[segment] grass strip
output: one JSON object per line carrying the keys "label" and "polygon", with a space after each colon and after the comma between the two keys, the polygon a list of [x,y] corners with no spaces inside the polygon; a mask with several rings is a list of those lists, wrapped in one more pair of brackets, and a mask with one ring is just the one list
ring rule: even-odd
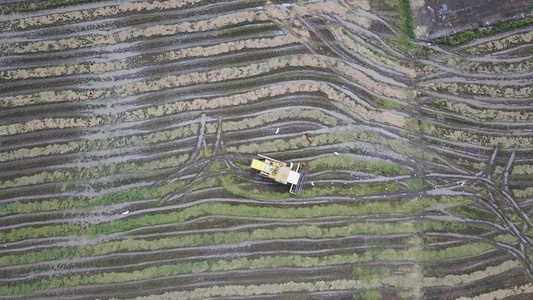
{"label": "grass strip", "polygon": [[73,198],[62,198],[51,200],[23,203],[19,201],[13,202],[0,206],[0,216],[19,214],[26,214],[42,212],[55,211],[73,209],[87,209],[95,207],[135,201],[155,199],[160,199],[169,194],[178,192],[185,186],[186,182],[180,182],[153,188],[136,188],[107,194],[93,198],[89,200],[84,200]]}
{"label": "grass strip", "polygon": [[0,7],[0,15],[4,15],[7,14],[24,12],[41,10],[53,8],[63,6],[78,4],[90,2],[97,2],[93,0],[49,0],[47,1],[38,2],[32,3],[16,3]]}
{"label": "grass strip", "polygon": [[406,189],[403,186],[395,183],[365,183],[350,186],[346,185],[331,185],[323,187],[315,187],[310,189],[306,189],[301,192],[300,197],[305,198],[312,198],[326,196],[357,196],[359,197],[377,194],[386,193],[389,191],[402,191]]}
{"label": "grass strip", "polygon": [[223,132],[228,132],[260,127],[278,121],[287,119],[292,120],[313,120],[329,126],[335,126],[337,123],[337,119],[318,110],[294,108],[278,112],[271,112],[248,118],[237,121],[227,121],[222,123],[222,128]]}
{"label": "grass strip", "polygon": [[[366,300],[383,299],[381,298],[363,298],[373,294],[360,291],[374,291],[382,287],[408,288],[412,287],[415,284],[416,276],[409,276],[412,272],[408,274],[399,276],[395,275],[370,281],[360,280],[350,280],[344,279],[328,281],[304,282],[296,282],[292,281],[288,282],[272,284],[236,285],[210,286],[212,287],[195,288],[194,290],[166,292],[160,295],[141,296],[134,299],[137,300],[160,300],[173,299],[188,300],[205,299],[218,297],[223,298],[234,298],[239,297],[245,299],[251,299],[255,296],[272,295],[283,296],[278,294],[304,292],[311,293],[315,292],[356,290],[360,292],[358,296],[351,299],[357,300],[361,299]],[[412,297],[408,293],[404,293],[400,299],[418,298]],[[112,300],[117,300],[117,298],[112,298]],[[533,285],[528,288],[532,289]]]}
{"label": "grass strip", "polygon": [[443,231],[460,232],[465,231],[468,227],[458,223],[421,220],[419,221],[380,223],[358,223],[345,226],[324,228],[315,226],[281,227],[270,229],[258,229],[246,231],[226,232],[211,234],[196,234],[151,240],[142,240],[132,239],[78,247],[67,247],[41,250],[13,255],[7,255],[0,257],[0,266],[20,265],[52,260],[79,257],[88,257],[116,253],[159,250],[186,247],[192,247],[219,244],[232,244],[247,241],[300,238],[319,239],[344,237],[357,234],[408,234],[432,231]]}
{"label": "grass strip", "polygon": [[526,18],[518,20],[513,20],[506,22],[500,22],[493,26],[489,28],[478,28],[474,30],[469,30],[461,32],[452,36],[445,36],[441,38],[435,40],[436,43],[449,45],[454,46],[466,43],[477,38],[492,35],[503,32],[513,29],[533,24],[533,18],[529,17],[530,18]]}
{"label": "grass strip", "polygon": [[0,242],[11,242],[31,238],[39,238],[69,235],[80,235],[87,234],[93,236],[120,232],[142,227],[184,222],[193,219],[204,216],[216,215],[246,217],[278,218],[285,219],[305,219],[332,216],[353,216],[383,214],[410,214],[427,209],[436,205],[459,205],[470,201],[464,197],[435,197],[433,198],[419,198],[398,202],[373,202],[371,206],[367,203],[355,204],[339,204],[284,208],[278,207],[240,205],[234,205],[222,203],[211,203],[190,207],[176,212],[156,214],[124,219],[96,225],[83,230],[80,226],[68,225],[72,228],[65,228],[59,232],[55,230],[57,226],[27,227],[0,232]]}
{"label": "grass strip", "polygon": [[410,4],[410,0],[399,0],[401,1],[400,5],[401,13],[401,21],[399,25],[400,29],[410,38],[414,40],[416,37],[414,30],[413,19],[413,13]]}
{"label": "grass strip", "polygon": [[319,158],[308,163],[310,173],[328,169],[338,170],[339,169],[360,171],[382,176],[389,176],[406,175],[410,174],[410,170],[398,164],[382,161],[366,160],[362,160],[352,156],[344,155],[337,155],[333,156],[330,156]]}
{"label": "grass strip", "polygon": [[[325,196],[364,196],[382,193],[389,191],[398,191],[405,190],[405,187],[395,183],[366,183],[349,186],[347,185],[333,185],[308,189],[304,189],[299,196],[301,198],[311,198]],[[235,195],[241,197],[264,200],[282,200],[292,198],[291,194],[285,192],[283,193],[275,192],[267,190],[260,190],[249,185],[243,186],[238,184],[239,180],[232,176],[224,176],[219,179],[222,185],[226,190]]]}
{"label": "grass strip", "polygon": [[236,270],[253,270],[257,269],[291,267],[300,267],[304,268],[346,264],[362,263],[376,261],[427,261],[469,257],[481,254],[493,248],[491,244],[481,243],[473,243],[439,250],[426,250],[416,247],[405,250],[395,250],[391,249],[366,251],[361,253],[315,256],[290,255],[282,256],[265,256],[254,258],[220,259],[180,263],[145,268],[130,272],[114,272],[91,274],[84,274],[69,276],[60,276],[38,280],[39,281],[17,285],[0,285],[0,295],[8,295],[29,294],[38,290],[85,285],[117,283],[150,279],[154,278],[184,274],[196,274],[206,272],[214,272]]}
{"label": "grass strip", "polygon": [[390,100],[384,99],[377,97],[373,97],[373,99],[378,107],[385,109],[394,109],[398,110],[401,109],[400,105]]}
{"label": "grass strip", "polygon": [[189,154],[183,154],[161,159],[157,159],[141,163],[135,162],[116,163],[104,164],[93,167],[85,168],[71,168],[53,171],[45,171],[32,175],[17,177],[11,180],[0,182],[0,189],[13,188],[23,186],[55,182],[61,182],[96,178],[123,173],[133,173],[146,172],[180,166],[189,159]]}
{"label": "grass strip", "polygon": [[277,152],[300,149],[325,145],[332,145],[347,142],[365,142],[381,146],[399,154],[412,158],[421,158],[427,160],[432,160],[432,154],[426,152],[422,149],[413,147],[401,140],[397,139],[390,139],[386,138],[374,131],[360,130],[362,131],[348,130],[340,131],[310,136],[312,143],[310,144],[306,139],[305,135],[285,140],[281,139],[271,140],[260,143],[253,143],[227,147],[226,151],[232,153],[258,153]]}

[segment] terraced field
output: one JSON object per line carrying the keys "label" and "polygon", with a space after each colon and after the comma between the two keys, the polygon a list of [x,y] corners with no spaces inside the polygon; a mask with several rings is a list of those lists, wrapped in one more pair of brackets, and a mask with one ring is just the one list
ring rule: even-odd
{"label": "terraced field", "polygon": [[[527,15],[511,24],[427,42],[414,42],[413,10],[423,8],[424,1],[392,0],[309,1],[219,0],[102,1],[73,0],[11,1],[0,8],[0,298],[139,299],[313,299],[318,298],[365,299],[528,299],[533,297],[533,180],[533,87],[533,21]],[[310,167],[302,194],[291,197],[287,188],[260,177],[248,167],[257,152],[285,161],[306,162]]]}

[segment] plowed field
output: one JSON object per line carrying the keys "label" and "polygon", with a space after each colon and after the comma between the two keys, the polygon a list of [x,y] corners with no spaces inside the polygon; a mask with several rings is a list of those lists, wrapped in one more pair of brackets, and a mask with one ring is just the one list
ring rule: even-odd
{"label": "plowed field", "polygon": [[[187,0],[133,1],[46,0],[42,1],[13,1],[0,5],[0,298],[31,299],[206,299],[494,299],[533,298],[533,222],[533,86],[532,26],[527,3],[508,1],[507,23],[493,23],[481,31],[465,26],[477,4],[450,5],[458,31],[471,30],[454,36],[422,12],[426,5],[440,5],[442,1],[370,0],[337,1]],[[300,196],[289,195],[288,188],[261,177],[248,166],[258,153],[289,162],[305,162],[310,167]],[[421,25],[427,34],[424,42],[413,39],[422,36]],[[480,15],[495,18],[492,10]]]}

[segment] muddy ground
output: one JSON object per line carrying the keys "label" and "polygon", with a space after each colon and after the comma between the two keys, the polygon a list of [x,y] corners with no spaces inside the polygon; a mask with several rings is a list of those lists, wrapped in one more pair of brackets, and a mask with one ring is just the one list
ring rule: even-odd
{"label": "muddy ground", "polygon": [[473,0],[417,0],[413,2],[415,7],[414,11],[414,21],[417,37],[423,40],[430,40],[457,33],[467,30],[471,30],[496,24],[498,21],[517,20],[533,15],[532,7],[533,2],[521,0],[512,0],[508,1],[500,0],[485,0],[481,1]]}

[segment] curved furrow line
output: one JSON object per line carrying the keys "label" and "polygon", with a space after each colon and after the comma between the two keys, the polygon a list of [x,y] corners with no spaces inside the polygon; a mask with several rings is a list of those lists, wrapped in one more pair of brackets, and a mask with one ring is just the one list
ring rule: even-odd
{"label": "curved furrow line", "polygon": [[[507,111],[487,109],[479,109],[460,103],[451,103],[447,101],[448,108],[444,109],[437,109],[432,106],[426,107],[424,106],[420,107],[421,111],[425,115],[430,116],[437,113],[441,114],[446,117],[446,120],[453,121],[462,121],[465,123],[471,124],[470,126],[482,127],[477,122],[482,122],[487,125],[491,125],[492,128],[501,126],[516,127],[528,126],[528,120],[533,118],[533,114],[523,110],[511,110]],[[494,120],[500,120],[498,121],[492,121]]]}
{"label": "curved furrow line", "polygon": [[[81,143],[81,148],[84,149],[84,143],[95,144],[102,144],[111,143],[122,138],[126,139],[132,136],[146,136],[148,137],[157,136],[157,130],[150,128],[141,128],[142,123],[137,123],[133,122],[130,124],[119,124],[115,126],[121,131],[108,127],[98,128],[93,131],[88,130],[74,133],[80,133],[74,137],[80,139],[82,133],[83,135],[83,141],[78,141],[77,143]],[[60,136],[54,135],[49,139],[41,139],[46,136],[47,131],[42,131],[38,133],[28,133],[18,137],[17,140],[23,145],[27,147],[35,147],[44,144],[64,143],[62,145],[68,142],[76,142],[76,139],[64,134]],[[162,134],[172,133],[173,131],[168,132],[168,129],[172,129],[176,130],[189,124],[191,131],[197,131],[197,125],[198,119],[195,120],[181,120],[163,127],[164,130]],[[7,144],[0,148],[4,151],[2,156],[6,155],[6,152],[11,151],[15,151],[23,146],[19,145]],[[8,143],[10,136],[4,137],[4,139]],[[105,136],[106,140],[102,140]],[[2,159],[6,159],[4,156]]]}
{"label": "curved furrow line", "polygon": [[[96,144],[86,140],[81,140],[77,142],[73,142],[60,144],[50,144],[43,147],[21,148],[0,153],[0,159],[3,163],[3,166],[7,168],[7,162],[19,159],[25,159],[32,163],[32,158],[39,158],[46,156],[50,159],[47,163],[52,163],[59,160],[66,154],[72,156],[71,152],[80,152],[84,153],[82,157],[97,157],[107,152],[103,152],[112,146],[121,149],[121,153],[133,152],[134,147],[138,147],[142,150],[144,148],[149,150],[151,146],[164,145],[166,142],[183,146],[191,142],[195,137],[188,136],[186,130],[192,127],[191,132],[198,126],[191,127],[179,128],[177,130],[161,131],[159,135],[149,134],[130,137],[113,138],[105,143]],[[183,138],[178,141],[172,142],[179,138]]]}
{"label": "curved furrow line", "polygon": [[[81,168],[77,167],[68,169],[61,169],[54,171],[44,171],[19,177],[11,176],[11,180],[5,180],[0,183],[0,189],[4,189],[15,188],[22,185],[27,185],[45,183],[49,183],[68,180],[95,179],[105,176],[120,174],[127,174],[134,171],[141,172],[145,172],[174,167],[183,164],[189,157],[188,149],[180,149],[171,154],[187,152],[180,155],[175,155],[162,159],[150,161],[144,161],[142,156],[134,155],[136,161],[140,161],[143,163],[133,162],[121,162],[120,159],[110,159],[110,164],[88,163],[86,168]],[[62,168],[60,165],[56,168]],[[9,172],[13,174],[16,172]]]}
{"label": "curved furrow line", "polygon": [[[74,26],[87,26],[88,24],[111,20],[126,20],[137,17],[141,17],[148,11],[150,15],[163,16],[171,12],[167,12],[173,10],[178,10],[174,13],[184,14],[199,13],[212,10],[223,5],[225,9],[231,10],[233,4],[243,4],[243,1],[232,1],[224,3],[214,3],[210,4],[206,3],[201,0],[192,0],[182,1],[169,0],[165,1],[153,3],[144,1],[140,1],[118,5],[101,7],[97,8],[83,10],[79,9],[68,12],[50,14],[33,17],[27,17],[11,20],[3,24],[2,28],[2,32],[18,31],[24,31],[26,34],[37,33],[43,29],[60,25],[67,28]],[[149,23],[142,21],[143,25]],[[127,18],[122,17],[122,13]]]}
{"label": "curved furrow line", "polygon": [[[123,60],[130,61],[134,57],[139,57],[143,63],[146,59],[162,57],[167,53],[171,53],[189,48],[200,47],[209,47],[218,44],[235,42],[241,40],[251,39],[272,38],[277,36],[284,35],[274,23],[266,23],[254,23],[210,31],[190,33],[186,35],[178,35],[146,41],[142,41],[130,43],[125,43],[119,47],[102,47],[98,50],[94,49],[65,51],[58,53],[50,52],[46,58],[38,60],[40,54],[11,55],[9,61],[5,62],[5,66],[19,66],[19,68],[37,68],[43,65],[43,61],[48,63],[44,65],[50,67],[63,64],[78,63],[77,57],[85,57],[89,63],[104,63],[110,61],[116,62]],[[236,31],[249,31],[245,34],[236,36],[231,34]],[[1,67],[0,70],[9,70],[9,67]],[[135,59],[131,64],[136,65]]]}
{"label": "curved furrow line", "polygon": [[150,38],[161,36],[168,36],[183,33],[191,32],[206,31],[244,23],[251,21],[260,22],[269,20],[268,16],[264,11],[258,10],[254,11],[244,10],[243,11],[231,12],[223,16],[207,15],[205,19],[193,22],[185,21],[172,24],[145,26],[147,27],[132,27],[120,30],[112,30],[116,32],[110,34],[82,35],[68,38],[58,39],[52,39],[41,41],[22,41],[14,43],[6,43],[1,47],[4,54],[18,54],[59,51],[112,45],[139,40],[139,37]]}
{"label": "curved furrow line", "polygon": [[[144,93],[148,91],[155,91],[159,90],[158,85],[167,85],[167,89],[170,87],[176,87],[193,84],[204,81],[206,80],[200,77],[192,80],[188,78],[186,79],[185,75],[178,76],[171,76],[160,79],[156,81],[148,82],[140,82],[123,86],[115,90],[121,97]],[[250,65],[247,69],[252,73],[247,76],[267,73],[264,71],[255,71],[254,69],[265,67],[270,63],[274,63],[270,70],[276,70],[280,68],[280,66],[274,66],[277,64],[276,59],[271,59],[262,63]],[[218,79],[210,80],[208,79],[216,74],[223,74],[227,71],[233,72],[236,68],[224,68],[212,71],[188,74],[187,76],[195,75],[198,76],[207,76],[207,81],[216,82],[222,80]],[[300,62],[290,59],[299,58],[310,63],[316,62],[317,63],[316,67],[327,67],[313,56],[302,55],[304,56],[290,56],[285,58],[288,59],[289,66],[293,64],[300,64]],[[368,92],[368,88],[359,84],[367,85],[371,82],[366,83],[362,80],[365,78],[359,78],[359,82],[354,85]],[[106,95],[110,91],[97,90],[95,91],[90,91],[91,95],[96,95],[99,97],[102,95]],[[47,103],[43,101],[47,95],[38,94],[36,100],[31,100],[35,103]],[[232,79],[243,78],[247,72],[241,72],[242,75],[230,75]],[[352,70],[356,74],[363,74],[358,71]],[[182,77],[186,82],[180,82]],[[71,93],[73,92],[66,91],[66,93]],[[400,92],[399,96],[403,96]],[[58,100],[62,98],[54,98]],[[349,76],[355,76],[350,74],[349,74]],[[21,96],[26,98],[28,96]],[[284,59],[278,62],[282,62]]]}
{"label": "curved furrow line", "polygon": [[[276,257],[270,256],[266,256],[268,257],[264,257],[258,265],[251,265],[250,267],[253,269],[262,269],[261,266],[265,261],[265,259],[276,259]],[[357,254],[353,254],[351,255],[343,255],[348,261],[352,261],[355,262],[361,259]],[[60,287],[77,285],[79,284],[72,284],[75,283],[69,280],[57,286]],[[216,271],[219,267],[217,262],[216,261],[212,264],[209,264],[209,262],[202,262],[210,267],[207,268],[215,268]],[[86,275],[85,278],[90,281],[93,281],[94,276],[88,275]],[[124,278],[118,277],[115,282],[123,282]],[[258,259],[249,259],[248,262],[251,263],[255,263]],[[7,288],[4,286],[2,286],[3,290],[10,291],[12,294],[11,289]],[[407,254],[409,250],[396,252],[397,251],[391,250],[393,251],[397,253],[403,253],[407,252]],[[293,255],[290,257],[297,257],[308,258],[304,256]],[[30,284],[25,284],[33,289],[37,288]],[[301,253],[308,253],[317,252],[315,251],[305,251]],[[174,271],[168,270],[170,274],[175,273],[172,275],[177,275]],[[114,273],[117,275],[122,275],[125,273]],[[239,269],[241,268],[230,267],[229,268],[232,269]],[[296,267],[297,266],[301,265],[301,263],[296,263]],[[225,266],[227,267],[222,267],[222,269],[225,269],[229,267]],[[97,283],[99,280],[95,278],[96,279],[94,279]],[[189,264],[191,265],[191,267],[196,265],[193,264]],[[284,262],[281,262],[282,267],[283,266]],[[145,269],[142,271],[146,271],[149,269]],[[386,260],[391,260],[390,258],[388,259],[383,259]],[[146,275],[142,275],[145,276],[149,276],[147,273]],[[41,281],[42,284],[42,281],[46,281],[46,279],[45,279]],[[365,260],[365,258],[362,259]],[[237,260],[239,259],[234,259]],[[183,263],[186,264],[188,263]]]}
{"label": "curved furrow line", "polygon": [[[486,137],[490,142],[485,141],[486,145],[491,145],[490,141],[493,137],[501,135],[512,135],[512,137],[527,139],[531,134],[529,130],[521,128],[520,123],[516,124],[517,127],[512,126],[502,127],[500,128],[492,126],[488,129],[480,125],[475,125],[478,123],[473,120],[472,124],[468,123],[457,122],[457,117],[450,114],[446,114],[441,112],[443,117],[444,121],[451,121],[445,116],[451,116],[452,121],[456,121],[454,123],[450,122],[436,121],[427,118],[428,124],[429,128],[423,128],[426,134],[441,136],[446,136],[446,134],[454,134],[457,136],[462,136],[459,133],[465,132],[464,136],[468,135],[473,136],[480,136],[483,134],[490,137]],[[456,137],[448,138],[453,141],[457,139]]]}
{"label": "curved furrow line", "polygon": [[424,90],[423,93],[436,99],[440,99],[451,100],[454,102],[464,103],[476,107],[481,107],[489,109],[500,110],[504,110],[515,109],[519,110],[523,109],[527,110],[530,109],[530,106],[522,100],[515,101],[505,100],[501,98],[492,98],[476,96],[470,97],[462,97],[459,95],[449,94],[445,93],[441,93],[429,90]]}
{"label": "curved furrow line", "polygon": [[511,79],[527,79],[527,76],[530,76],[531,68],[529,67],[531,64],[531,59],[527,60],[523,63],[513,63],[506,65],[503,63],[498,64],[492,63],[483,64],[472,62],[469,63],[461,61],[454,61],[453,58],[447,58],[451,61],[445,63],[440,61],[438,62],[427,60],[417,60],[427,66],[430,66],[439,69],[439,73],[430,73],[421,77],[420,80],[425,82],[429,79],[437,79],[442,76],[447,75],[459,76],[478,79],[480,80],[487,79],[493,80],[498,79],[502,80],[500,72],[504,72],[506,77]]}
{"label": "curved furrow line", "polygon": [[[332,238],[314,239],[306,238],[284,239],[276,239],[252,241],[231,244],[215,245],[199,247],[187,247],[174,249],[143,251],[145,252],[132,252],[98,256],[91,256],[89,260],[76,258],[45,262],[49,265],[55,265],[59,263],[63,266],[70,266],[68,270],[59,271],[57,274],[61,276],[77,273],[95,274],[99,271],[124,271],[163,264],[226,258],[237,258],[276,255],[310,255],[344,253],[350,248],[356,251],[378,249],[373,246],[354,246],[354,244],[362,244],[372,240],[372,236],[367,238],[366,235],[351,235],[341,238]],[[53,271],[25,272],[22,268],[32,268],[40,264],[30,264],[22,266],[17,270],[10,270],[16,277],[0,279],[0,283],[34,280],[49,276]],[[386,246],[390,249],[404,249],[406,245],[393,243],[400,239],[408,238],[411,234],[399,234],[389,235],[385,234],[375,238],[381,241],[392,242]],[[99,267],[88,267],[97,260],[100,265],[108,259],[128,259],[131,263],[118,266]],[[314,249],[305,251],[287,249],[295,246],[289,244],[303,244]],[[267,249],[274,248],[269,244],[274,244],[276,251],[261,250],[261,246],[268,245]],[[190,253],[197,250],[201,251],[202,256],[190,256]],[[222,250],[233,250],[231,256],[226,254],[218,254]],[[328,244],[339,246],[338,248],[328,247]],[[162,256],[170,258],[161,261]],[[246,252],[236,252],[241,249]]]}
{"label": "curved furrow line", "polygon": [[[164,278],[165,283],[153,290],[154,285],[163,280],[160,277],[159,281],[149,280],[139,281],[147,285],[143,290],[143,295],[147,295],[159,291],[169,291],[161,296],[168,296],[172,298],[185,298],[190,297],[197,293],[201,295],[232,296],[232,297],[244,295],[247,299],[256,299],[259,297],[263,299],[268,299],[269,295],[275,298],[279,298],[282,293],[289,293],[290,296],[296,295],[294,285],[298,286],[298,283],[287,283],[280,280],[286,280],[291,277],[281,277],[272,270],[261,270],[259,275],[254,275],[258,271],[235,271],[231,272],[236,278],[224,276],[222,272],[212,272],[203,276],[193,275],[179,275]],[[327,291],[327,295],[331,295],[336,287],[340,290],[351,290],[365,286],[365,282],[340,280],[324,281],[316,282],[317,278],[316,274],[309,275],[306,273],[315,271],[320,274],[320,272],[333,275],[322,275],[333,279],[338,277],[332,271],[333,267],[315,267],[313,268],[280,268],[285,272],[302,279],[302,287],[296,289],[298,291],[304,291],[303,296],[308,297],[310,292],[314,292],[322,290]],[[139,293],[131,293],[132,283],[123,283],[107,286],[110,292],[103,294],[103,297],[110,297],[116,293],[111,288],[123,287],[123,295],[129,295],[129,297],[135,297]],[[271,284],[263,284],[257,287],[262,289],[250,292],[255,276],[263,278],[268,278],[268,282],[274,282]],[[185,287],[194,288],[192,291],[172,292],[173,289],[169,287],[168,283],[178,281]],[[412,264],[392,262],[388,264],[391,268],[402,266],[409,266]],[[228,291],[236,288],[240,288],[249,292],[233,291]],[[222,286],[220,290],[213,290],[212,286]],[[215,278],[204,283],[203,279],[214,277]],[[271,293],[276,288],[282,288],[279,292]],[[250,284],[248,285],[239,285],[239,283]],[[84,286],[83,289],[91,288],[88,286]],[[381,286],[376,283],[376,287]],[[70,287],[69,291],[73,291]]]}
{"label": "curved furrow line", "polygon": [[[36,80],[44,82],[43,78],[60,76],[64,80],[64,84],[57,86],[65,89],[75,85],[78,79],[99,81],[112,79],[118,86],[120,77],[133,77],[127,73],[151,74],[155,69],[167,68],[182,69],[186,68],[190,71],[200,71],[207,68],[201,66],[223,65],[230,60],[234,64],[240,60],[250,61],[255,57],[266,58],[274,53],[280,56],[281,52],[296,53],[301,49],[290,36],[281,35],[272,38],[250,39],[240,40],[210,46],[186,48],[176,51],[168,52],[168,57],[155,57],[156,65],[154,66],[154,58],[148,55],[136,56],[107,63],[84,63],[59,65],[42,68],[7,70],[0,72],[0,76],[4,81],[17,80],[22,80],[29,85]],[[18,101],[22,100],[21,95],[3,98],[4,105],[12,104],[19,104]],[[94,95],[90,98],[77,100],[80,101],[100,100],[110,97],[105,93],[98,95]],[[16,85],[8,83],[0,85],[7,89]],[[201,56],[209,56],[209,58],[199,59],[193,59]],[[256,49],[272,49],[260,51]],[[190,58],[184,62],[183,58]],[[49,81],[55,81],[55,77]],[[183,61],[178,63],[172,61]],[[245,54],[242,50],[247,50]]]}
{"label": "curved furrow line", "polygon": [[56,13],[65,12],[76,10],[83,8],[89,9],[107,6],[111,3],[112,4],[118,4],[128,2],[124,0],[113,0],[105,2],[101,1],[91,1],[93,3],[85,3],[90,1],[85,0],[80,0],[76,2],[62,2],[56,3],[48,1],[44,1],[44,6],[38,6],[10,5],[3,5],[1,9],[8,9],[5,11],[6,19],[12,19],[10,20],[18,19],[22,18],[28,14],[33,15],[44,15],[52,13]]}
{"label": "curved furrow line", "polygon": [[[99,269],[111,271],[122,271],[129,269],[138,269],[153,266],[157,267],[162,264],[167,265],[170,263],[182,263],[213,260],[243,258],[254,258],[264,256],[274,256],[283,257],[284,255],[299,256],[306,255],[311,257],[324,254],[329,255],[341,254],[349,253],[348,249],[352,247],[359,253],[368,250],[380,250],[375,246],[353,246],[355,240],[365,239],[360,236],[346,236],[348,237],[323,239],[286,239],[272,240],[276,247],[260,247],[269,243],[266,241],[258,241],[248,242],[226,245],[217,245],[205,247],[197,247],[163,250],[139,252],[122,253],[95,257],[105,260],[106,258],[119,259],[123,257],[133,263],[116,267],[98,267],[100,268],[87,267],[76,258],[65,262],[65,266],[82,264],[77,271],[86,271],[90,275]],[[23,269],[16,273],[19,275],[15,278],[9,278],[0,280],[3,283],[15,282],[19,280],[26,280],[28,279],[37,280],[48,275],[46,271],[37,273],[24,273]],[[283,244],[287,244],[293,242],[306,245],[313,246],[313,250],[298,250],[284,249]],[[395,242],[395,239],[405,238],[411,235],[405,234],[397,234],[395,235],[385,235],[381,239],[387,241]],[[408,248],[402,244],[387,244],[388,248],[398,250],[402,250]],[[203,250],[202,255],[196,256],[190,256],[190,252],[198,249]],[[219,254],[221,249],[233,249],[232,254]],[[335,245],[339,244],[338,248],[327,249],[328,241]],[[155,261],[158,259],[157,255],[169,258],[159,261]],[[61,274],[69,274],[71,270],[61,271]],[[237,252],[234,250],[240,250],[245,247],[244,252]],[[259,247],[255,252],[252,247]],[[287,245],[289,248],[295,245]],[[322,248],[318,245],[322,243]]]}
{"label": "curved furrow line", "polygon": [[[192,142],[197,138],[189,138],[189,142],[184,145],[184,141],[176,142],[171,141],[158,143],[154,145],[149,145],[136,148],[123,148],[119,151],[109,152],[98,151],[90,152],[82,156],[73,157],[69,160],[62,161],[61,155],[56,155],[48,156],[46,163],[36,164],[31,160],[27,161],[25,165],[17,165],[13,164],[11,169],[8,163],[4,163],[5,171],[0,173],[0,178],[4,180],[7,178],[16,178],[24,176],[33,176],[48,171],[56,171],[66,173],[71,172],[89,172],[97,167],[108,168],[117,168],[129,160],[134,161],[137,166],[139,162],[161,161],[180,154],[189,154],[194,149]],[[168,149],[172,149],[162,154],[152,154],[153,151],[159,149]],[[115,174],[118,172],[109,172]]]}
{"label": "curved furrow line", "polygon": [[[55,256],[62,259],[73,255],[68,248],[64,254],[62,248],[71,247],[87,247],[93,246],[99,249],[108,242],[116,246],[109,248],[113,252],[119,252],[116,244],[125,246],[124,250],[129,252],[134,251],[127,244],[139,240],[134,238],[147,238],[147,240],[140,240],[139,243],[147,250],[170,248],[181,248],[176,246],[184,243],[179,236],[188,233],[196,233],[189,230],[181,230],[177,233],[172,231],[138,236],[137,231],[148,230],[167,227],[174,230],[176,225],[165,225],[161,226],[149,226],[107,235],[101,235],[97,238],[70,236],[42,239],[34,239],[33,244],[26,242],[15,242],[5,244],[10,248],[2,251],[2,266],[12,265],[12,259],[23,260],[29,259],[23,254],[34,255],[29,251],[40,251],[37,256],[33,256],[32,260],[41,260],[51,254],[45,254],[57,250]],[[362,225],[364,229],[370,227],[374,232],[378,227],[371,224],[379,221],[390,222],[406,222],[404,226],[391,228],[392,232],[404,231],[412,234],[414,228],[410,222],[414,219],[410,217],[400,217],[389,218],[383,217],[377,220],[369,219],[365,217],[324,217],[316,218],[316,221],[302,219],[258,218],[236,217],[237,220],[249,222],[261,222],[257,224],[253,223],[249,226],[229,228],[215,228],[202,230],[201,233],[219,233],[223,233],[229,229],[234,229],[237,235],[241,229],[252,228],[258,228],[256,234],[265,234],[265,230],[261,230],[264,226],[284,225],[287,229],[286,233],[293,237],[290,226],[297,226],[301,229],[310,228],[310,232],[306,231],[300,235],[304,237],[309,236],[316,237],[316,226],[324,226],[328,228],[342,225],[353,221],[366,222],[368,226]],[[230,217],[214,215],[210,217],[201,217],[184,222],[184,226],[197,226],[212,219],[228,220]],[[168,240],[171,244],[163,244],[154,248],[151,244],[145,244],[150,241],[158,241],[157,237],[162,237],[164,242]],[[343,229],[338,233],[331,236],[343,236],[347,234],[347,230]],[[354,234],[361,233],[362,229],[358,229],[356,222]],[[280,228],[272,230],[273,235],[280,232]],[[191,247],[195,245],[198,241],[191,240]],[[13,248],[19,245],[24,247]],[[45,244],[39,242],[50,242]],[[389,229],[389,225],[384,225]],[[230,237],[230,241],[235,240]],[[177,237],[177,241],[172,240]],[[83,251],[80,253],[88,253]]]}
{"label": "curved furrow line", "polygon": [[500,34],[494,35],[484,38],[480,38],[475,40],[470,43],[458,47],[455,49],[464,50],[469,50],[466,48],[472,48],[480,45],[481,44],[485,44],[489,42],[493,42],[495,40],[501,40],[501,39],[509,37],[509,36],[523,33],[527,33],[532,29],[527,27],[525,28],[517,29],[505,32]]}
{"label": "curved furrow line", "polygon": [[[139,227],[182,222],[206,215],[220,215],[222,211],[233,207],[234,211],[228,211],[221,214],[229,216],[243,216],[256,206],[244,205],[242,203],[253,204],[273,204],[269,201],[216,198],[207,200],[198,200],[192,203],[185,203],[173,206],[175,208],[182,208],[182,210],[163,214],[142,215],[136,218],[127,217],[122,220],[109,223],[102,223],[85,228],[78,226],[65,226],[60,233],[55,226],[47,226],[41,227],[37,230],[31,227],[11,230],[2,234],[1,241],[17,241],[27,237],[38,238],[44,236],[57,236],[73,234],[95,234],[114,233]],[[428,208],[441,201],[447,203],[464,202],[464,198],[449,198],[441,197],[440,201],[436,201],[431,198],[424,198],[424,204],[417,204],[417,193],[404,193],[405,200],[398,204],[390,204],[384,197],[369,197],[377,200],[382,199],[372,205],[365,206],[361,203],[351,206],[347,204],[329,204],[325,206],[319,205],[331,202],[332,197],[314,198],[314,207],[302,207],[303,203],[278,202],[277,205],[284,204],[284,206],[300,206],[296,208],[291,208],[260,206],[253,212],[255,217],[272,217],[269,213],[276,211],[281,214],[296,213],[291,217],[285,216],[285,219],[298,219],[306,217],[318,218],[333,215],[334,211],[339,209],[344,208],[343,216],[358,216],[368,214],[391,214],[390,210],[394,208],[398,209],[392,215],[404,215],[408,212]],[[157,209],[152,209],[148,211],[168,210],[168,206]],[[345,197],[336,197],[344,202],[350,201]],[[324,207],[329,207],[331,211],[320,212]],[[114,229],[117,225],[121,225],[121,230]],[[283,215],[276,216],[283,219]],[[232,202],[239,205],[231,205]],[[219,207],[220,211],[215,212]]]}

